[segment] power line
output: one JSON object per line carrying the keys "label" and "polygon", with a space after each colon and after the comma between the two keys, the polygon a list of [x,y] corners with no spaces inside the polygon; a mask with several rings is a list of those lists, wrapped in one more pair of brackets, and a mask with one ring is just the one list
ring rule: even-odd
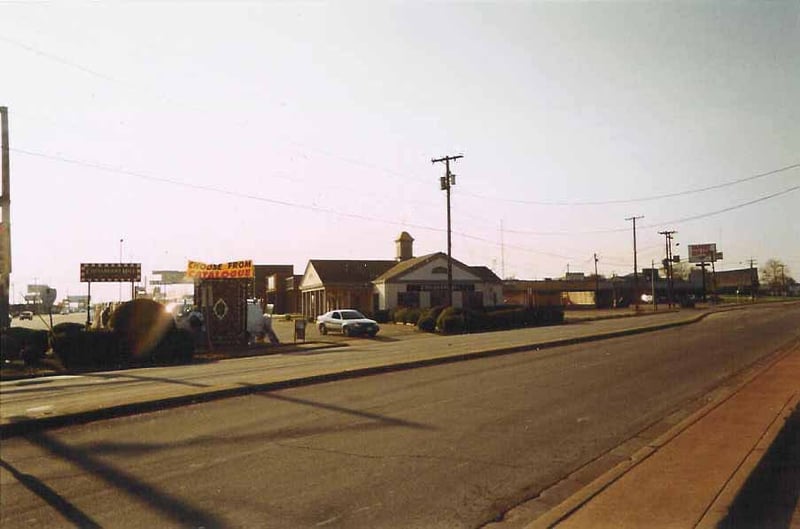
{"label": "power line", "polygon": [[[445,229],[428,226],[344,212],[318,206],[267,198],[261,196],[156,176],[143,173],[75,159],[17,148],[9,148],[9,150],[17,153],[90,168],[176,186],[223,194],[230,196],[330,214],[335,216],[407,227],[443,233]],[[641,226],[643,228],[657,228],[665,224],[679,224],[721,214],[781,196],[799,190],[800,184],[787,189],[743,203],[718,210],[684,218]],[[563,236],[600,234],[626,232],[629,228],[619,228],[598,230],[563,232],[550,232],[519,230],[504,228],[504,232],[522,235],[550,235]],[[567,256],[506,244],[509,247],[559,258],[574,259],[574,256]],[[496,245],[495,241],[454,231],[452,234]]]}
{"label": "power line", "polygon": [[800,168],[800,162],[783,167],[736,180],[710,186],[657,195],[626,199],[613,199],[601,201],[533,201],[518,199],[498,197],[490,197],[468,192],[463,194],[477,198],[529,205],[550,206],[591,206],[623,204],[652,201],[689,195],[727,187],[777,174],[794,169]]}

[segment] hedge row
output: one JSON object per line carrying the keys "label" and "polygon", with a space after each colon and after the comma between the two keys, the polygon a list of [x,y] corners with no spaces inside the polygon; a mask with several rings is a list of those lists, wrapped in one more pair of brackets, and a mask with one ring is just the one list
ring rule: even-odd
{"label": "hedge row", "polygon": [[52,341],[53,351],[66,369],[83,368],[112,368],[135,365],[190,363],[194,355],[194,340],[191,331],[172,327],[152,348],[134,355],[134,349],[126,336],[118,332],[105,330],[86,330],[54,332]]}
{"label": "hedge row", "polygon": [[452,334],[466,332],[477,332],[518,328],[563,323],[564,319],[564,313],[562,307],[510,308],[503,308],[499,310],[487,309],[470,310],[448,307],[440,312],[436,321],[435,329],[444,334]]}

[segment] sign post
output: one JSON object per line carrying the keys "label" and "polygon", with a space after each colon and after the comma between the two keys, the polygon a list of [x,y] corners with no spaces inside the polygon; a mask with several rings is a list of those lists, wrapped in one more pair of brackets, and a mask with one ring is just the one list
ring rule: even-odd
{"label": "sign post", "polygon": [[131,282],[132,288],[134,283],[141,281],[141,263],[81,263],[80,268],[80,281],[88,283],[87,318],[87,328],[91,323],[91,282]]}

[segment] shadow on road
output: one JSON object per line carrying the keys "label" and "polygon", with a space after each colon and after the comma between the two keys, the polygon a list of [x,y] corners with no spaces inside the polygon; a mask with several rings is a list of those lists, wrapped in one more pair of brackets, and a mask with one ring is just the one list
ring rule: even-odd
{"label": "shadow on road", "polygon": [[90,529],[102,527],[90,517],[34,476],[22,472],[0,458],[0,467],[6,470],[27,489],[40,498],[77,527]]}
{"label": "shadow on road", "polygon": [[[90,449],[72,447],[45,433],[37,433],[25,437],[29,442],[101,479],[110,485],[126,493],[171,519],[180,526],[203,527],[207,529],[225,528],[224,522],[212,513],[193,506],[142,481],[135,476],[94,458]],[[98,525],[57,495],[35,478],[28,476],[26,486],[65,515],[81,517],[95,525],[78,523],[78,527],[100,527]]]}
{"label": "shadow on road", "polygon": [[437,430],[434,427],[419,423],[361,411],[329,404],[275,394],[276,393],[256,393],[256,395],[266,398],[315,407],[331,411],[352,415],[390,425],[399,426],[423,430]]}

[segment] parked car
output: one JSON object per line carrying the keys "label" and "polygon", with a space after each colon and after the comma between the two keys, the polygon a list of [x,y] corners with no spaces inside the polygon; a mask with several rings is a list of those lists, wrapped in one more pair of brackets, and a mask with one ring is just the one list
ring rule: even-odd
{"label": "parked car", "polygon": [[22,311],[21,313],[20,311],[19,319],[22,320],[33,320],[33,312],[31,311]]}
{"label": "parked car", "polygon": [[346,336],[363,335],[374,337],[380,329],[376,321],[368,318],[358,311],[351,309],[340,309],[331,311],[317,317],[317,323],[320,333],[324,335],[330,331],[339,332]]}

